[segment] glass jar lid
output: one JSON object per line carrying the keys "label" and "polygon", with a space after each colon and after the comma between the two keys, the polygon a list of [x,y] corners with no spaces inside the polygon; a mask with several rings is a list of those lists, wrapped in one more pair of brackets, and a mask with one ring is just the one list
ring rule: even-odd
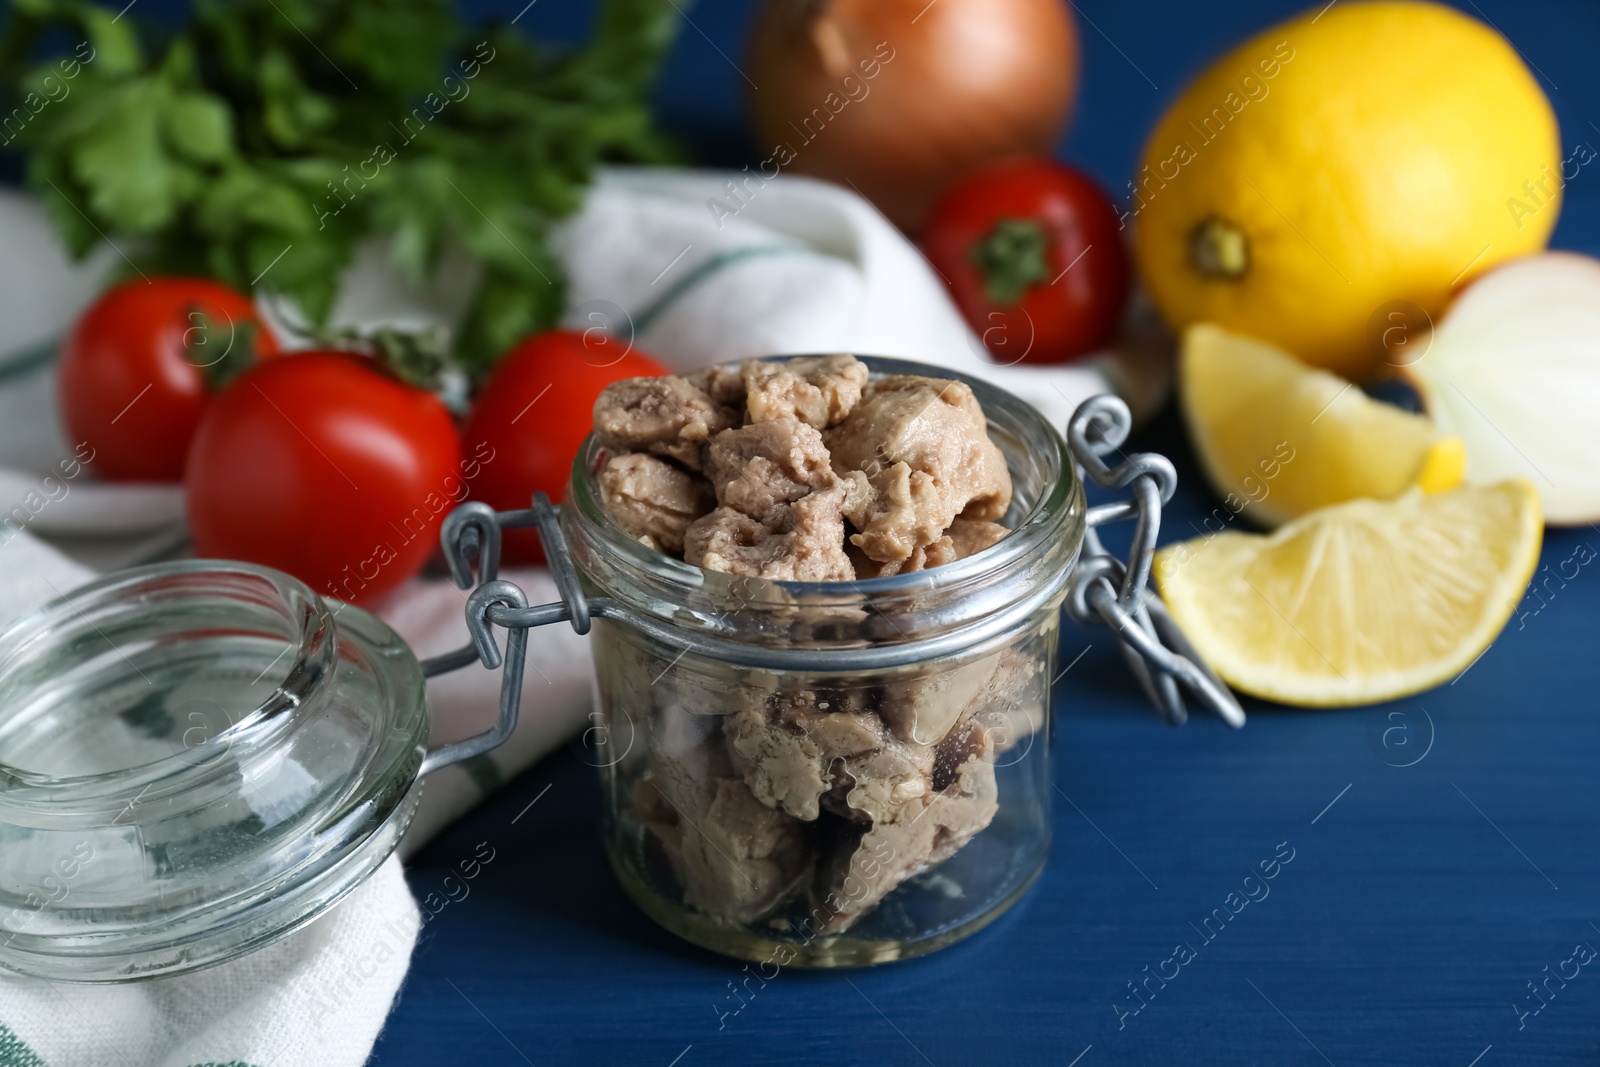
{"label": "glass jar lid", "polygon": [[397,633],[359,608],[327,604],[304,584],[279,572],[247,564],[207,560],[159,564],[116,573],[58,599],[0,634],[0,967],[62,980],[114,981],[184,972],[250,951],[308,922],[362,881],[391,853],[414,813],[428,729],[423,668]]}

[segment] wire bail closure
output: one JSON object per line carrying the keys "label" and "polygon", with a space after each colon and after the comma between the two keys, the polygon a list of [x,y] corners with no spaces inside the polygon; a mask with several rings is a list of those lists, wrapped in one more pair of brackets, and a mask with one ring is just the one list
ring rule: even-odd
{"label": "wire bail closure", "polygon": [[[441,529],[441,540],[452,579],[461,589],[472,589],[465,608],[470,641],[463,647],[422,662],[424,677],[433,677],[480,662],[490,670],[502,669],[498,720],[490,730],[427,752],[418,776],[493,750],[510,738],[518,722],[529,628],[565,620],[581,635],[590,629],[589,608],[557,520],[557,510],[543,492],[536,494],[530,509],[500,512],[480,502],[466,502],[447,515]],[[530,608],[525,594],[516,584],[498,578],[502,529],[535,527],[563,600]],[[492,632],[497,625],[508,632],[503,656]]]}
{"label": "wire bail closure", "polygon": [[[1245,725],[1245,714],[1231,691],[1206,665],[1156,595],[1147,586],[1164,503],[1169,503],[1178,485],[1175,468],[1166,457],[1153,453],[1135,453],[1113,468],[1103,458],[1118,451],[1131,432],[1132,418],[1125,401],[1106,393],[1086,399],[1075,411],[1067,427],[1068,445],[1082,478],[1091,479],[1103,488],[1130,489],[1132,498],[1087,509],[1084,549],[1069,583],[1066,611],[1079,624],[1108,626],[1115,634],[1129,667],[1165,721],[1176,726],[1188,721],[1181,685],[1204,706],[1235,728]],[[1127,564],[1105,550],[1095,527],[1129,519],[1135,523]]]}

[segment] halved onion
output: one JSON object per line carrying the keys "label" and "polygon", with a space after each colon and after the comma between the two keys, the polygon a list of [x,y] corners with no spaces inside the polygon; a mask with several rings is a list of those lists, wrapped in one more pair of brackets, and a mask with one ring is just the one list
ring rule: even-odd
{"label": "halved onion", "polygon": [[1540,490],[1546,521],[1556,525],[1600,521],[1600,260],[1569,252],[1550,252],[1510,261],[1473,283],[1452,305],[1424,355],[1402,372],[1418,389],[1430,415],[1442,432],[1459,436],[1467,447],[1467,482],[1485,485],[1521,474]]}

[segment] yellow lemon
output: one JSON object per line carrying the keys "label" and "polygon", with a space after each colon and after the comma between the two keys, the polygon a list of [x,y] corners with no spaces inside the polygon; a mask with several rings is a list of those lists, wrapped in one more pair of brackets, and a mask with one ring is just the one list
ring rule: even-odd
{"label": "yellow lemon", "polygon": [[1539,495],[1532,484],[1521,478],[1429,495],[1415,490],[1394,501],[1357,500],[1314,512],[1267,535],[1230,532],[1166,547],[1157,553],[1153,572],[1174,619],[1218,675],[1239,690],[1287,704],[1318,706],[1358,704],[1398,698],[1443,683],[1466,669],[1488,647],[1512,613],[1537,564],[1542,535]]}
{"label": "yellow lemon", "polygon": [[1502,260],[1544,248],[1559,211],[1562,163],[1557,123],[1545,93],[1511,45],[1493,29],[1448,7],[1425,2],[1339,2],[1280,24],[1242,44],[1198,78],[1164,116],[1151,136],[1129,193],[1135,248],[1146,285],[1175,327],[1206,320],[1262,338],[1312,363],[1361,380],[1380,367],[1395,322],[1422,328],[1442,311],[1455,287]]}
{"label": "yellow lemon", "polygon": [[1442,435],[1428,419],[1371,399],[1346,379],[1309,367],[1273,346],[1205,323],[1186,330],[1179,367],[1180,403],[1201,465],[1228,510],[1271,527],[1316,509],[1355,498],[1395,498],[1414,485],[1430,492],[1452,489],[1463,480],[1467,456],[1461,438]]}

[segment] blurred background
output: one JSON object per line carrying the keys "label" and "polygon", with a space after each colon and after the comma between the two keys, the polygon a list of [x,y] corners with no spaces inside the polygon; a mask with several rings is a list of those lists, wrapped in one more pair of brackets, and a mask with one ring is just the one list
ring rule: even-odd
{"label": "blurred background", "polygon": [[[1083,57],[1077,104],[1055,154],[1090,171],[1113,196],[1125,190],[1154,122],[1199,72],[1247,36],[1314,6],[1286,0],[1233,0],[1215,5],[1165,1],[1131,4],[1105,0],[1077,0],[1073,5]],[[737,68],[746,64],[748,36],[760,4],[755,0],[701,0],[679,3],[686,22],[672,48],[652,97],[664,127],[684,142],[695,164],[739,168],[767,157],[750,129],[746,81]],[[1504,0],[1466,1],[1450,5],[1494,25],[1521,49],[1554,105],[1566,141],[1600,137],[1600,69],[1593,61],[1594,43],[1600,39],[1600,6],[1581,0],[1541,0],[1532,4]],[[534,3],[459,0],[464,19],[521,17],[517,25],[542,39],[576,45],[588,38],[597,6],[588,0],[538,0]],[[1600,181],[1572,183],[1552,244],[1594,253],[1600,250]],[[139,0],[133,12],[170,23],[189,10],[184,0]],[[19,170],[14,156],[7,160],[8,177],[15,178]]]}

